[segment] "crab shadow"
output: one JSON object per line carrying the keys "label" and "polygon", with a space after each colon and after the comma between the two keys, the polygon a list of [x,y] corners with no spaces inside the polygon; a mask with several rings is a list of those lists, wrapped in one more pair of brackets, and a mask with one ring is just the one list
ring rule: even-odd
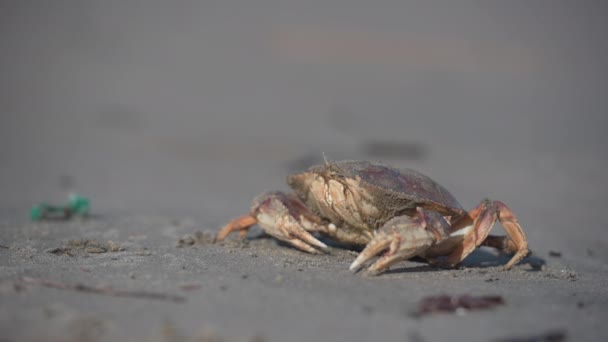
{"label": "crab shadow", "polygon": [[[504,254],[487,247],[482,247],[477,249],[466,258],[458,267],[462,267],[474,269],[481,269],[499,267],[506,265],[512,256],[508,254]],[[437,266],[429,265],[424,259],[417,257],[407,260],[411,263],[417,264],[414,266],[396,267],[388,270],[384,273],[391,274],[418,272],[434,272],[446,269]],[[528,272],[536,272],[541,271],[546,264],[546,260],[533,254],[531,254],[518,264],[520,265],[529,265]],[[339,250],[361,252],[364,247],[339,243],[321,236],[320,240],[332,248]],[[248,240],[269,239],[274,240],[269,234],[261,233],[248,238]],[[298,250],[289,244],[281,241],[275,240],[278,246]]]}
{"label": "crab shadow", "polygon": [[[504,254],[500,254],[488,249],[482,247],[476,250],[467,257],[458,267],[462,267],[474,269],[483,269],[503,266],[508,263],[512,255]],[[394,274],[416,272],[428,272],[444,270],[443,268],[426,264],[424,264],[424,260],[420,258],[414,258],[409,261],[419,263],[421,264],[413,267],[400,267],[391,269],[385,272],[387,274]],[[546,260],[534,255],[530,255],[520,262],[519,265],[528,265],[531,267],[525,271],[532,272],[537,272],[542,270],[544,265],[546,265]]]}
{"label": "crab shadow", "polygon": [[426,264],[421,260],[423,259],[418,260],[418,259],[411,260],[412,262],[420,263],[415,266],[403,267],[396,267],[387,270],[383,273],[388,275],[393,274],[416,273],[431,272],[435,272],[443,270],[439,267]]}
{"label": "crab shadow", "polygon": [[[506,265],[512,257],[510,254],[498,253],[496,251],[486,247],[479,248],[464,260],[461,265],[470,268],[481,268],[500,267]],[[529,271],[540,271],[546,264],[546,260],[531,253],[518,264],[521,265],[529,265],[530,267]]]}

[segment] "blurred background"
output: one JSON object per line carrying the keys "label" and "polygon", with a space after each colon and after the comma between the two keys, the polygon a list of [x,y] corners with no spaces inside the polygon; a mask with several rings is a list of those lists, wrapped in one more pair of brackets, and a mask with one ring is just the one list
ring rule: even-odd
{"label": "blurred background", "polygon": [[555,236],[546,232],[563,227],[560,241],[580,241],[584,231],[593,243],[604,244],[606,219],[602,212],[607,204],[605,133],[608,126],[606,6],[602,1],[576,2],[542,1],[121,1],[3,1],[0,7],[0,206],[6,210],[21,210],[38,201],[64,201],[65,192],[72,188],[92,199],[93,211],[193,216],[211,229],[248,209],[251,198],[265,189],[285,189],[284,175],[321,161],[323,152],[331,159],[369,159],[421,170],[440,182],[469,208],[487,196],[509,203],[526,227],[532,243]]}

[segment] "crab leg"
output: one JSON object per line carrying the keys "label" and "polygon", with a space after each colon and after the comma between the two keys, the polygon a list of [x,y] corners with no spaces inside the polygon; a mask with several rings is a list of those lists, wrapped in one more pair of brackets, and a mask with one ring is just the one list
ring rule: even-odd
{"label": "crab leg", "polygon": [[359,270],[365,262],[384,252],[372,265],[367,268],[367,273],[371,275],[376,275],[383,272],[396,263],[400,261],[405,260],[422,253],[436,242],[436,237],[432,230],[426,229],[427,223],[423,211],[419,208],[417,217],[401,216],[388,221],[385,225],[378,230],[374,238],[367,244],[365,248],[351,265],[350,270],[355,272]]}
{"label": "crab leg", "polygon": [[327,245],[316,239],[310,232],[325,230],[321,225],[321,220],[305,206],[295,196],[279,192],[271,192],[259,196],[254,200],[252,205],[251,214],[242,216],[231,221],[218,232],[215,240],[220,241],[227,237],[232,231],[241,230],[246,230],[252,225],[256,223],[268,234],[280,240],[288,243],[301,250],[315,254],[320,252],[320,249],[326,249]]}
{"label": "crab leg", "polygon": [[[515,253],[511,260],[503,267],[508,270],[528,255],[527,241],[522,229],[511,209],[502,202],[496,201],[484,200],[466,216],[459,220],[454,222],[450,236],[464,235],[464,239],[461,245],[452,252],[447,258],[448,265],[455,266],[463,260],[478,246],[485,245],[506,249]],[[496,220],[499,220],[509,236],[500,241],[498,237],[491,237],[487,239],[490,231]]]}
{"label": "crab leg", "polygon": [[224,240],[226,237],[234,231],[239,231],[239,236],[243,238],[248,229],[253,225],[257,223],[257,219],[249,214],[245,215],[239,217],[232,220],[220,229],[217,234],[215,240],[218,241]]}

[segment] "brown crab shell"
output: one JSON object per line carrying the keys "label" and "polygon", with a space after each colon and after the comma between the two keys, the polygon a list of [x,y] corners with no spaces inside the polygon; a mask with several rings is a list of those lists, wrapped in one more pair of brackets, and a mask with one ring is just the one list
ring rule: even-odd
{"label": "brown crab shell", "polygon": [[322,165],[313,166],[304,173],[288,176],[288,183],[302,199],[306,199],[308,190],[307,186],[309,175],[321,176],[326,180],[354,179],[358,180],[358,184],[368,192],[375,201],[377,207],[387,209],[381,211],[395,215],[414,211],[416,207],[434,211],[446,216],[459,216],[465,213],[464,209],[449,191],[427,176],[411,169],[403,169],[387,166],[380,163],[373,163],[366,161],[342,161],[336,162],[332,161]]}

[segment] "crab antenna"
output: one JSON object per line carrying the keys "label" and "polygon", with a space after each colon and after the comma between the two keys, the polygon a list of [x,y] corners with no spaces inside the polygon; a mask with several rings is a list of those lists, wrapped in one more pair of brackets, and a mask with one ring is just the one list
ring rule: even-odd
{"label": "crab antenna", "polygon": [[330,164],[326,155],[325,152],[322,152],[322,156],[324,160],[325,165],[327,166],[331,165]]}

